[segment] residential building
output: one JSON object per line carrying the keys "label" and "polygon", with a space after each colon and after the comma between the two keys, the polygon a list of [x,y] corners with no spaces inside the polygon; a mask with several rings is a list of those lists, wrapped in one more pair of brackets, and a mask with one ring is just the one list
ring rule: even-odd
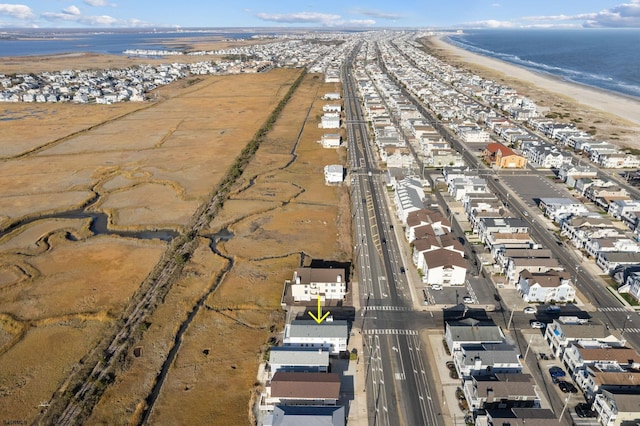
{"label": "residential building", "polygon": [[493,344],[488,344],[464,344],[460,345],[460,350],[453,353],[453,358],[459,377],[466,380],[472,376],[476,376],[498,374],[513,374],[522,372],[522,366],[520,362],[519,354],[513,345],[505,343]]}
{"label": "residential building", "polygon": [[423,283],[431,285],[435,284],[451,286],[460,285],[464,286],[467,268],[466,262],[459,252],[443,248],[440,248],[435,250],[424,252],[423,257],[424,268],[422,270],[422,279]]}
{"label": "residential building", "polygon": [[276,405],[271,413],[264,416],[262,426],[286,426],[305,425],[342,426],[346,426],[346,415],[344,406],[307,406],[285,405]]}
{"label": "residential building", "polygon": [[325,184],[329,185],[342,183],[344,178],[344,168],[340,165],[328,165],[324,167],[324,174]]}
{"label": "residential building", "polygon": [[269,362],[268,362],[270,377],[278,371],[297,372],[318,372],[327,373],[329,370],[329,352],[320,350],[310,349],[301,349],[289,347],[275,346],[269,350]]}
{"label": "residential building", "polygon": [[337,148],[341,146],[342,142],[342,136],[339,134],[324,134],[321,138],[320,142],[324,148]]}
{"label": "residential building", "polygon": [[293,278],[291,282],[291,293],[295,302],[308,301],[319,299],[323,300],[342,300],[345,296],[347,289],[346,285],[345,272],[344,268],[320,268],[302,267],[294,271]]}
{"label": "residential building", "polygon": [[465,396],[471,410],[505,409],[516,408],[538,408],[540,405],[540,399],[536,391],[536,384],[531,374],[501,374],[477,376],[472,376],[471,379],[464,380],[463,389]]}
{"label": "residential building", "polygon": [[484,151],[484,155],[485,161],[493,167],[498,168],[522,168],[526,167],[527,162],[525,157],[517,154],[511,149],[499,143],[489,143]]}
{"label": "residential building", "polygon": [[294,320],[289,324],[285,325],[283,344],[285,347],[321,349],[324,351],[328,351],[330,355],[336,355],[343,351],[347,351],[348,329],[348,325],[346,321],[337,321],[327,318],[328,319],[318,324],[315,320]]}
{"label": "residential building", "polygon": [[505,341],[505,337],[500,327],[491,322],[482,322],[471,318],[453,322],[447,322],[445,328],[445,337],[449,350],[453,355],[456,351],[460,351],[463,345],[501,344]]}
{"label": "residential building", "polygon": [[623,347],[626,342],[619,331],[615,330],[609,330],[608,327],[602,324],[591,323],[587,324],[564,324],[559,320],[555,319],[545,328],[545,338],[555,356],[561,359],[567,347],[573,344],[577,344],[583,347],[596,347],[604,345],[608,345],[612,347]]}
{"label": "residential building", "polygon": [[520,277],[516,287],[523,298],[525,302],[532,303],[565,303],[574,301],[576,293],[575,289],[572,284],[569,273],[564,271],[559,271],[553,270],[541,273],[533,273],[525,269],[520,273]]}
{"label": "residential building", "polygon": [[336,406],[340,396],[340,377],[337,373],[287,372],[276,372],[269,383],[267,385],[261,401],[261,407],[263,411],[270,411],[274,410],[276,405],[332,406]]}
{"label": "residential building", "polygon": [[612,426],[633,425],[640,422],[640,392],[622,393],[612,392],[605,390],[596,395],[593,404],[593,410],[598,414],[598,419],[603,426]]}

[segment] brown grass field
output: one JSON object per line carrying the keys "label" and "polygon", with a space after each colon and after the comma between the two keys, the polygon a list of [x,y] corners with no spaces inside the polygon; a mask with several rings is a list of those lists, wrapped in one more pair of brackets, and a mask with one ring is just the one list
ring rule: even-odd
{"label": "brown grass field", "polygon": [[[175,229],[183,232],[196,208],[206,201],[244,146],[248,143],[299,74],[300,70],[275,70],[266,74],[207,77],[193,84],[182,80],[159,90],[158,102],[104,106],[62,104],[52,105],[3,105],[7,130],[0,133],[0,207],[0,314],[0,420],[34,422],[45,409],[38,404],[48,401],[87,352],[104,337],[167,248],[166,242],[91,233],[89,219],[54,217],[58,213],[88,205],[87,210],[107,213],[111,230]],[[88,424],[122,424],[138,422],[145,409],[144,403],[170,350],[179,327],[201,298],[204,303],[183,336],[182,344],[164,382],[149,421],[154,424],[249,424],[257,370],[268,341],[283,325],[279,302],[283,284],[305,256],[343,261],[350,260],[350,218],[347,189],[323,185],[323,165],[345,162],[345,150],[325,150],[316,142],[324,132],[316,126],[323,103],[318,99],[326,92],[340,90],[336,85],[324,85],[319,76],[307,75],[220,210],[198,242],[198,248],[161,304],[138,332],[136,350],[123,359],[115,378],[91,413]],[[227,228],[235,235],[216,247],[225,258],[211,251],[206,234]]]}

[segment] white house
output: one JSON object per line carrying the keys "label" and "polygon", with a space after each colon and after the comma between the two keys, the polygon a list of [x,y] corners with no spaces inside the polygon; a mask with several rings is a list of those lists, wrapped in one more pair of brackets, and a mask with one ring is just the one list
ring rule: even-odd
{"label": "white house", "polygon": [[575,298],[576,293],[574,287],[572,286],[569,273],[562,271],[550,271],[542,273],[532,273],[527,270],[520,272],[520,278],[516,287],[525,301],[529,303],[572,302]]}
{"label": "white house", "polygon": [[328,300],[340,300],[345,297],[346,291],[345,270],[342,268],[318,268],[302,267],[295,270],[291,284],[291,294],[295,302],[316,300],[317,298]]}
{"label": "white house", "polygon": [[343,351],[347,351],[348,329],[348,325],[346,321],[337,321],[327,318],[324,322],[318,323],[314,320],[295,320],[285,326],[283,342],[283,347],[290,347],[311,349],[328,351],[330,355],[336,355]]}
{"label": "white house", "polygon": [[585,324],[565,324],[559,320],[555,319],[545,328],[545,338],[553,354],[561,359],[564,352],[567,347],[574,343],[583,346],[606,345],[613,347],[620,347],[625,346],[626,342],[618,330],[609,330],[608,327],[602,324],[591,323]]}
{"label": "white house", "polygon": [[325,184],[329,185],[334,184],[338,184],[343,182],[344,172],[344,168],[340,165],[328,165],[324,167],[324,172]]}
{"label": "white house", "polygon": [[472,376],[490,375],[501,373],[508,373],[510,374],[522,372],[522,365],[520,362],[519,355],[514,346],[507,343],[493,344],[464,344],[460,346],[460,350],[453,353],[453,357],[458,375],[462,378],[468,378]]}
{"label": "white house", "polygon": [[342,142],[342,136],[339,134],[324,134],[321,138],[320,142],[324,148],[337,148],[341,146]]}
{"label": "white house", "polygon": [[339,113],[325,113],[321,118],[320,127],[324,129],[335,129],[340,128],[341,124],[340,115]]}
{"label": "white house", "polygon": [[603,426],[634,425],[640,417],[640,392],[616,392],[605,391],[596,395],[593,404],[593,410],[597,413],[598,419]]}
{"label": "white house", "polygon": [[457,285],[464,285],[466,276],[467,266],[465,260],[458,252],[442,248],[423,253],[424,263],[424,269],[422,269],[423,279],[423,283],[431,285],[435,284],[452,286]]}
{"label": "white house", "polygon": [[329,352],[320,350],[310,349],[301,349],[278,346],[273,346],[269,353],[269,379],[278,371],[299,372],[329,372]]}

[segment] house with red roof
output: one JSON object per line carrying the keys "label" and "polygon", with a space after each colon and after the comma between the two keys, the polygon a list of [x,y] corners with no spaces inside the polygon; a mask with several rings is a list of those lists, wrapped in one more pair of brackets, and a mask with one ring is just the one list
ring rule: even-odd
{"label": "house with red roof", "polygon": [[494,168],[525,168],[527,163],[526,158],[516,153],[511,149],[504,145],[499,143],[489,143],[483,153],[485,161]]}

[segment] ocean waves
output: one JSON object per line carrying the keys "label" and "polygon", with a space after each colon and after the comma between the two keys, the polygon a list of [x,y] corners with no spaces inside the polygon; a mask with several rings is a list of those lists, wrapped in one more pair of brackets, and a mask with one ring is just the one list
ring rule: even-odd
{"label": "ocean waves", "polygon": [[640,61],[637,44],[631,40],[640,33],[632,31],[601,31],[596,34],[589,30],[575,31],[563,31],[555,30],[546,32],[540,30],[532,31],[523,30],[519,31],[479,31],[448,37],[451,43],[461,48],[486,56],[502,60],[527,69],[557,77],[570,82],[581,84],[629,96],[640,97],[640,78],[636,70],[640,68]]}

